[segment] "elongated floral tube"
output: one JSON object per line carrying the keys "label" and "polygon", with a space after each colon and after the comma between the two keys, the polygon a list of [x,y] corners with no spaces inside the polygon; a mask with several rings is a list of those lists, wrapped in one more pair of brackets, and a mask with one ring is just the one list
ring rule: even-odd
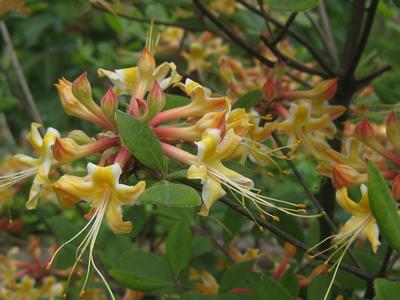
{"label": "elongated floral tube", "polygon": [[113,130],[113,127],[105,120],[101,118],[87,109],[83,104],[78,101],[72,92],[72,83],[62,77],[57,84],[55,84],[59,94],[60,101],[63,107],[66,114],[80,118],[91,122],[99,125],[109,130]]}
{"label": "elongated floral tube", "polygon": [[313,89],[309,90],[301,91],[290,91],[284,92],[280,94],[279,99],[288,100],[306,99],[313,100],[327,100],[331,99],[335,96],[337,88],[337,79],[326,80],[322,81],[316,85]]}
{"label": "elongated floral tube", "polygon": [[53,152],[54,156],[59,162],[64,163],[70,162],[84,157],[94,153],[101,152],[113,146],[118,145],[119,141],[119,137],[111,137],[109,138],[104,138],[94,142],[83,145],[77,144],[73,139],[69,138],[56,138],[53,148]]}

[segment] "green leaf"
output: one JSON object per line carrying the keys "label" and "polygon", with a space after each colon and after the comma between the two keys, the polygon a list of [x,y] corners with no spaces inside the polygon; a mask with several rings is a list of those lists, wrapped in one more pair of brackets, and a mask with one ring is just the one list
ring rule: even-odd
{"label": "green leaf", "polygon": [[393,248],[400,254],[400,217],[398,214],[396,204],[391,195],[391,193],[386,183],[379,170],[373,162],[369,161],[368,166],[368,194],[371,211],[375,218],[382,234]]}
{"label": "green leaf", "polygon": [[142,163],[148,167],[160,171],[165,171],[165,162],[166,162],[161,145],[157,137],[149,127],[138,119],[120,111],[116,111],[118,131],[125,145],[134,156]]}
{"label": "green leaf", "polygon": [[396,299],[400,294],[400,283],[380,278],[374,280],[374,288],[376,293],[377,299],[378,300],[389,300]]}
{"label": "green leaf", "polygon": [[272,10],[277,10],[288,11],[292,12],[305,11],[314,8],[319,2],[319,0],[265,0],[266,2],[267,7]]}
{"label": "green leaf", "polygon": [[227,269],[224,273],[220,284],[220,292],[225,293],[223,292],[227,292],[233,288],[238,287],[242,287],[245,281],[250,273],[250,271],[254,263],[253,261],[246,261],[248,262],[244,262],[237,264],[236,264]]}
{"label": "green leaf", "polygon": [[117,270],[111,269],[109,272],[119,283],[128,288],[142,291],[149,292],[160,289],[166,287],[170,285],[170,283],[160,280],[143,276],[139,274],[133,272],[121,270]]}
{"label": "green leaf", "polygon": [[196,258],[201,256],[212,251],[213,249],[213,245],[209,237],[205,236],[198,236],[193,239],[192,243],[191,258]]}
{"label": "green leaf", "polygon": [[269,276],[265,274],[259,274],[253,273],[250,278],[250,282],[252,289],[254,295],[257,300],[293,300],[296,298],[279,283],[275,281]]}
{"label": "green leaf", "polygon": [[246,218],[234,210],[229,208],[225,211],[225,213],[223,219],[223,223],[225,226],[229,231],[225,230],[223,232],[224,242],[225,244],[229,244],[232,239],[239,233],[242,227],[246,221]]}
{"label": "green leaf", "polygon": [[[310,284],[307,289],[307,298],[305,299],[312,300],[318,300],[322,299],[322,295],[324,295],[328,288],[330,281],[329,277],[325,274],[321,274],[315,278]],[[328,295],[328,300],[331,299],[331,295]]]}
{"label": "green leaf", "polygon": [[279,283],[283,286],[296,298],[299,292],[299,281],[292,268],[288,269],[279,280]]}
{"label": "green leaf", "polygon": [[104,252],[101,256],[102,260],[105,264],[111,275],[119,282],[128,288],[145,291],[150,291],[160,289],[172,285],[173,277],[168,264],[165,258],[154,254],[139,250],[134,250],[130,249],[119,254],[112,261]]}
{"label": "green leaf", "polygon": [[189,260],[191,255],[192,239],[192,234],[189,225],[184,221],[178,221],[172,228],[167,238],[166,245],[166,256],[168,260],[175,275],[177,276],[182,269],[186,266]]}
{"label": "green leaf", "polygon": [[168,182],[169,181],[160,181],[144,191],[138,198],[138,202],[148,204],[154,204],[163,206],[168,207],[184,207],[199,206],[201,202],[201,199],[197,191],[190,187],[186,185]]}
{"label": "green leaf", "polygon": [[400,49],[389,49],[385,51],[382,54],[383,59],[385,59],[395,70],[399,71],[400,69]]}
{"label": "green leaf", "polygon": [[177,95],[171,94],[166,94],[166,104],[164,108],[164,110],[170,109],[186,105],[190,103],[191,101],[189,98]]}
{"label": "green leaf", "polygon": [[261,90],[256,90],[248,92],[247,93],[240,97],[233,107],[234,109],[237,108],[245,108],[246,110],[252,108],[250,107],[254,107],[260,100],[262,96],[262,94]]}

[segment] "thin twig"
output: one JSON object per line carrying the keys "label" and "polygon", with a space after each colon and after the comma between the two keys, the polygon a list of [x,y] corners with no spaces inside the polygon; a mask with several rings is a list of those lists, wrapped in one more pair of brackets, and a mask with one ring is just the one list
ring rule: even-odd
{"label": "thin twig", "polygon": [[272,30],[270,25],[269,16],[265,10],[264,4],[263,0],[257,0],[258,4],[259,7],[262,14],[263,19],[268,31],[269,35],[272,35]]}
{"label": "thin twig", "polygon": [[372,81],[380,76],[385,73],[389,71],[393,70],[393,67],[389,65],[386,65],[369,74],[357,80],[356,79],[356,84],[355,89],[358,90],[368,85]]}
{"label": "thin twig", "polygon": [[[251,220],[256,220],[257,224],[271,232],[280,238],[292,244],[301,250],[307,252],[310,248],[307,244],[293,237],[277,227],[265,220],[256,215],[253,215],[245,209],[239,204],[232,201],[227,197],[219,199],[225,204],[239,213],[245,216]],[[356,275],[361,278],[368,280],[373,280],[373,276],[370,274],[356,267],[349,265],[345,263],[341,263],[339,267],[344,270]],[[321,254],[314,257],[317,259],[322,261],[326,261],[329,257],[325,255]],[[316,255],[316,251],[312,251],[308,254]],[[336,261],[329,261],[330,264],[334,264]]]}
{"label": "thin twig", "polygon": [[354,73],[362,55],[364,51],[371,31],[375,16],[379,0],[372,0],[369,9],[368,7],[368,11],[364,26],[361,35],[361,37],[355,51],[354,55],[351,60],[348,69],[348,73]]}
{"label": "thin twig", "polygon": [[[291,37],[301,45],[305,47],[314,59],[318,62],[321,67],[329,76],[333,77],[335,76],[332,70],[325,61],[324,59],[314,47],[314,46],[297,33],[289,28],[288,27],[287,34]],[[262,17],[262,13],[250,4],[243,0],[238,0],[239,4],[240,3],[250,11]],[[272,17],[270,16],[269,15],[269,19],[272,24],[281,29],[285,26],[285,25],[280,22]]]}
{"label": "thin twig", "polygon": [[[237,35],[231,30],[229,29],[217,18],[202,4],[200,0],[193,0],[194,3],[198,8],[204,16],[205,16],[221,30],[225,34],[234,42],[240,47],[244,50],[263,64],[271,68],[275,66],[275,62],[272,61],[266,58],[258,52],[251,46],[245,42],[242,38]],[[311,86],[306,82],[294,75],[290,73],[286,73],[286,75],[295,81],[298,82],[307,87]]]}
{"label": "thin twig", "polygon": [[329,54],[334,65],[339,65],[339,59],[338,57],[336,44],[332,34],[332,31],[328,16],[326,10],[326,8],[324,0],[320,0],[318,7],[318,10],[320,15],[322,28],[324,32],[326,39],[326,46],[328,53]]}
{"label": "thin twig", "polygon": [[274,46],[280,41],[284,38],[285,35],[288,31],[290,27],[296,18],[297,16],[297,12],[293,12],[289,17],[287,21],[280,31],[271,43]]}
{"label": "thin twig", "polygon": [[[313,194],[308,187],[302,175],[301,175],[293,161],[287,158],[287,162],[293,172],[297,180],[300,184],[310,200],[311,200],[328,225],[332,231],[337,232],[337,228],[332,220],[326,212],[320,203]],[[289,151],[284,146],[280,140],[276,132],[272,132],[272,136],[275,142],[281,150],[282,153],[287,157],[289,156]],[[349,255],[358,268],[363,270],[364,268],[363,266],[355,256],[349,248],[348,253]]]}
{"label": "thin twig", "polygon": [[284,54],[273,44],[269,42],[267,38],[261,35],[260,38],[263,42],[271,51],[274,55],[284,62],[289,66],[300,71],[310,74],[318,75],[324,78],[328,77],[325,73],[315,69],[307,67],[307,66],[289,57]]}
{"label": "thin twig", "polygon": [[43,122],[38,109],[34,100],[28,84],[14,49],[10,35],[6,25],[4,21],[0,21],[0,29],[2,37],[7,48],[14,68],[22,90],[24,97],[21,98],[23,106],[26,107],[28,113],[33,121],[43,124]]}
{"label": "thin twig", "polygon": [[341,72],[346,82],[353,74],[351,71],[350,66],[352,62],[357,43],[358,43],[360,34],[362,29],[363,20],[365,11],[359,7],[364,7],[366,0],[354,0],[352,4],[352,12],[350,17],[350,21],[348,25],[346,40],[343,55],[341,61]]}

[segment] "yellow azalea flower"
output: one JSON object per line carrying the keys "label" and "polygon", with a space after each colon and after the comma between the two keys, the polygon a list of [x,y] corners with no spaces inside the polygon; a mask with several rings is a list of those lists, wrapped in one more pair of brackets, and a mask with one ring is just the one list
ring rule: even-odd
{"label": "yellow azalea flower", "polygon": [[[122,69],[115,70],[114,72],[99,68],[98,73],[100,77],[106,76],[113,82],[116,94],[131,94],[140,99],[144,98],[146,92],[149,92],[156,80],[163,90],[175,83],[179,81],[182,77],[177,72],[175,63],[169,63],[165,62],[156,67],[153,55],[145,48],[141,56],[138,61],[138,66]],[[167,78],[168,72],[170,74]]]}
{"label": "yellow azalea flower", "polygon": [[248,261],[252,261],[258,259],[260,256],[260,250],[256,248],[248,248],[244,254],[239,251],[235,246],[231,245],[228,248],[228,252],[230,256],[235,263],[239,263]]}
{"label": "yellow azalea flower", "polygon": [[0,292],[0,299],[37,299],[40,297],[40,291],[35,287],[35,283],[36,283],[34,279],[28,276],[23,276],[20,281],[15,280],[9,283],[8,285],[1,287]]}
{"label": "yellow azalea flower", "polygon": [[53,165],[57,163],[53,155],[52,148],[56,138],[60,136],[59,132],[53,128],[48,128],[44,137],[42,138],[38,130],[41,125],[37,123],[32,123],[30,132],[27,136],[28,141],[32,146],[35,153],[40,156],[37,158],[33,158],[29,156],[21,154],[13,156],[17,161],[31,168],[16,173],[3,176],[0,176],[0,191],[8,188],[14,184],[22,181],[34,175],[34,178],[26,206],[28,209],[32,209],[36,208],[38,201],[38,196],[43,186],[44,185],[49,183],[48,175]]}
{"label": "yellow azalea flower", "polygon": [[91,207],[89,214],[90,219],[86,226],[77,234],[72,238],[66,242],[57,250],[49,264],[49,267],[59,251],[66,245],[80,236],[90,227],[90,229],[77,249],[77,260],[74,265],[71,274],[85,251],[89,246],[89,259],[87,275],[81,292],[84,293],[85,288],[91,268],[95,269],[106,285],[108,290],[113,298],[112,293],[104,277],[96,266],[93,256],[93,251],[98,233],[104,218],[109,228],[115,233],[128,233],[132,228],[132,222],[122,221],[122,205],[132,205],[137,198],[145,190],[145,181],[140,181],[134,186],[130,186],[119,183],[119,178],[122,172],[120,165],[116,163],[106,167],[102,167],[89,163],[87,167],[88,175],[84,177],[80,177],[69,175],[64,175],[56,182],[53,185],[59,198],[62,203],[67,204],[76,203],[81,200],[85,201],[90,203]]}
{"label": "yellow azalea flower", "polygon": [[204,270],[200,271],[200,272],[194,269],[190,269],[190,280],[193,281],[201,280],[201,283],[196,283],[194,286],[197,291],[202,294],[211,295],[217,295],[219,290],[219,285],[213,275],[208,272]]}
{"label": "yellow azalea flower", "polygon": [[372,215],[369,204],[367,185],[366,187],[363,183],[360,187],[362,196],[360,201],[357,203],[348,197],[346,186],[336,191],[336,198],[339,205],[348,213],[352,215],[352,216],[343,226],[335,238],[338,241],[343,241],[343,239],[354,239],[358,237],[363,239],[366,238],[370,242],[373,252],[376,253],[377,249],[380,244],[379,239],[379,229],[375,219]]}
{"label": "yellow azalea flower", "polygon": [[66,114],[72,116],[76,117],[98,124],[107,129],[113,129],[107,121],[99,116],[92,112],[87,108],[73,95],[72,90],[72,83],[64,78],[61,78],[57,84],[55,84],[59,95],[60,101]]}
{"label": "yellow azalea flower", "polygon": [[203,203],[200,214],[204,216],[208,215],[210,207],[220,198],[226,194],[220,183],[222,182],[227,182],[227,185],[239,185],[247,189],[253,187],[253,181],[234,171],[224,166],[220,161],[224,159],[229,159],[241,142],[241,138],[239,136],[235,135],[233,129],[229,130],[221,141],[220,132],[218,129],[207,129],[204,134],[201,141],[196,143],[198,147],[198,163],[192,166],[188,169],[187,176],[190,179],[200,179],[203,185],[202,194]]}
{"label": "yellow azalea flower", "polygon": [[308,103],[296,104],[292,103],[289,110],[289,115],[287,119],[282,122],[277,124],[277,129],[287,134],[288,134],[288,146],[292,146],[296,144],[299,139],[304,145],[316,158],[320,158],[322,161],[321,152],[330,147],[325,141],[326,138],[332,138],[336,132],[336,128],[328,113],[322,116],[317,118],[312,117],[312,106]]}

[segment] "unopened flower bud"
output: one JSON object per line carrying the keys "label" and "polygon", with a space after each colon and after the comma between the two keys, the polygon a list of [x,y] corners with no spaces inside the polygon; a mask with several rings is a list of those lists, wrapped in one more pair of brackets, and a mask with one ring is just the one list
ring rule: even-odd
{"label": "unopened flower bud", "polygon": [[360,174],[358,171],[351,167],[347,165],[342,164],[338,164],[332,167],[332,181],[335,188],[347,187],[351,187],[365,182],[367,181],[367,174]]}
{"label": "unopened flower bud", "polygon": [[287,100],[305,99],[314,100],[325,101],[333,98],[336,93],[337,87],[337,79],[332,79],[330,80],[325,80],[318,83],[314,88],[310,90],[300,91],[290,91],[280,94],[280,98]]}
{"label": "unopened flower bud", "polygon": [[396,150],[396,151],[400,152],[400,124],[396,116],[395,112],[392,111],[388,116],[386,122],[386,133],[388,138]]}
{"label": "unopened flower bud", "polygon": [[151,90],[148,96],[147,101],[148,107],[142,121],[145,122],[152,120],[155,115],[162,111],[166,103],[166,100],[165,95],[163,91],[157,81],[155,81]]}
{"label": "unopened flower bud", "polygon": [[68,137],[75,141],[78,145],[82,145],[87,144],[93,142],[93,139],[89,137],[86,133],[80,130],[74,130],[70,132],[69,131]]}
{"label": "unopened flower bud", "polygon": [[87,78],[87,73],[86,71],[76,79],[74,81],[72,85],[72,92],[73,94],[81,103],[87,107],[87,104],[93,101],[92,96],[92,92],[90,83]]}
{"label": "unopened flower bud", "polygon": [[274,83],[272,77],[268,78],[263,86],[263,88],[262,90],[265,101],[270,102],[274,99],[276,94],[275,87]]}
{"label": "unopened flower bud", "polygon": [[360,123],[356,125],[355,130],[355,135],[361,140],[365,142],[374,138],[374,131],[371,125],[367,119],[363,119]]}
{"label": "unopened flower bud", "polygon": [[154,58],[150,51],[146,48],[144,48],[138,60],[137,65],[139,71],[141,75],[152,75],[150,74],[154,71],[156,64]]}
{"label": "unopened flower bud", "polygon": [[392,188],[392,192],[393,198],[397,201],[399,201],[400,199],[400,175],[398,175],[392,180],[391,184]]}
{"label": "unopened flower bud", "polygon": [[102,98],[101,101],[101,109],[103,113],[108,120],[114,124],[115,124],[115,111],[117,110],[118,106],[118,98],[116,94],[111,87]]}

